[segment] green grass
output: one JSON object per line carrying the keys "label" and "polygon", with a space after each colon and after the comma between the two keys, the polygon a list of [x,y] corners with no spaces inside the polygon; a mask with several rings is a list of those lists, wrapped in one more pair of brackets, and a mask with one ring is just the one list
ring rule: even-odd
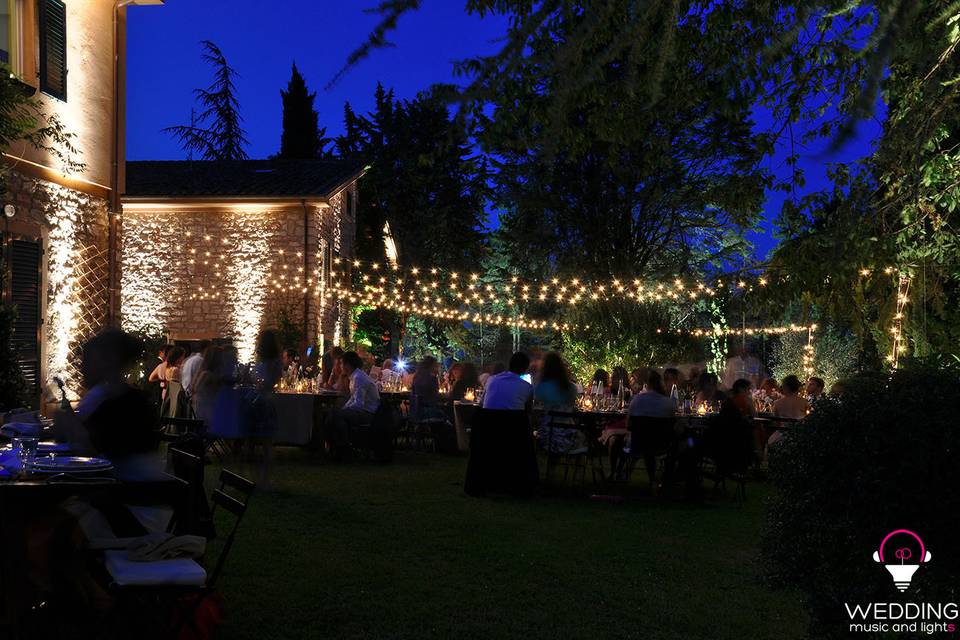
{"label": "green grass", "polygon": [[400,453],[392,465],[324,463],[316,454],[282,448],[274,473],[274,491],[255,494],[222,579],[226,619],[222,637],[236,639],[346,637],[379,638],[661,638],[800,638],[807,621],[794,594],[771,591],[761,584],[757,556],[765,486],[750,485],[747,505],[739,507],[730,499],[711,500],[706,507],[663,505],[639,498],[620,505],[597,503],[576,496],[527,500],[466,498],[461,489],[466,459],[416,453]]}

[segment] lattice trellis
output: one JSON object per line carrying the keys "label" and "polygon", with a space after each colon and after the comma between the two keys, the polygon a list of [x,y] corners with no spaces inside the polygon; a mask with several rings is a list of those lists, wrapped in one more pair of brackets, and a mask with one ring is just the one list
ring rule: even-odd
{"label": "lattice trellis", "polygon": [[108,249],[94,244],[80,246],[77,261],[74,268],[76,308],[77,312],[77,329],[70,342],[70,354],[68,362],[68,371],[71,380],[78,381],[82,380],[81,370],[82,348],[86,341],[104,328],[107,324],[109,300],[109,256]]}

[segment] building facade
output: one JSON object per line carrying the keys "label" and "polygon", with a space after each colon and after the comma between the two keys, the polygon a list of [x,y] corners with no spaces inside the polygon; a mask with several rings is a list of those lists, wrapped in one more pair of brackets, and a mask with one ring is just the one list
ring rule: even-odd
{"label": "building facade", "polygon": [[57,375],[75,392],[80,386],[79,363],[80,347],[87,338],[115,320],[118,301],[114,253],[119,196],[123,179],[124,44],[127,4],[160,4],[159,0],[0,0],[0,60],[26,93],[33,95],[44,116],[55,116],[70,135],[73,152],[50,153],[21,141],[2,151],[4,194],[3,256],[6,273],[3,296],[18,307],[18,320],[13,333],[23,370],[38,396],[43,384]]}
{"label": "building facade", "polygon": [[333,160],[250,160],[227,162],[195,161],[149,161],[128,163],[120,240],[121,325],[128,330],[164,335],[168,340],[218,339],[231,341],[238,348],[241,361],[252,362],[258,332],[270,326],[297,336],[297,343],[283,345],[293,347],[346,340],[349,329],[348,309],[323,295],[333,259],[352,257],[355,232],[356,182],[362,172],[353,165]]}

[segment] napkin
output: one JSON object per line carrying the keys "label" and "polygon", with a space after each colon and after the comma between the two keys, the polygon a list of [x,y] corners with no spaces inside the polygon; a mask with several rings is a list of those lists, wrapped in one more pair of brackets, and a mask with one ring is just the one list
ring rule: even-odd
{"label": "napkin", "polygon": [[42,425],[38,423],[12,422],[0,426],[0,431],[6,435],[11,436],[39,436],[42,429]]}
{"label": "napkin", "polygon": [[183,558],[199,559],[204,553],[206,541],[204,537],[191,535],[174,536],[168,533],[159,532],[149,534],[132,540],[126,547],[128,560],[139,562],[148,562],[168,559]]}

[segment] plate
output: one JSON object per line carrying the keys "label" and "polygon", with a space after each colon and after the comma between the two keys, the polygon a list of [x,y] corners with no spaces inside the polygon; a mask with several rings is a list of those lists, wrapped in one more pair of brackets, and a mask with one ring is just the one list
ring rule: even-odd
{"label": "plate", "polygon": [[40,457],[36,458],[31,466],[32,469],[39,471],[61,472],[66,471],[102,471],[112,469],[112,464],[106,459],[77,456],[57,456],[55,457]]}

